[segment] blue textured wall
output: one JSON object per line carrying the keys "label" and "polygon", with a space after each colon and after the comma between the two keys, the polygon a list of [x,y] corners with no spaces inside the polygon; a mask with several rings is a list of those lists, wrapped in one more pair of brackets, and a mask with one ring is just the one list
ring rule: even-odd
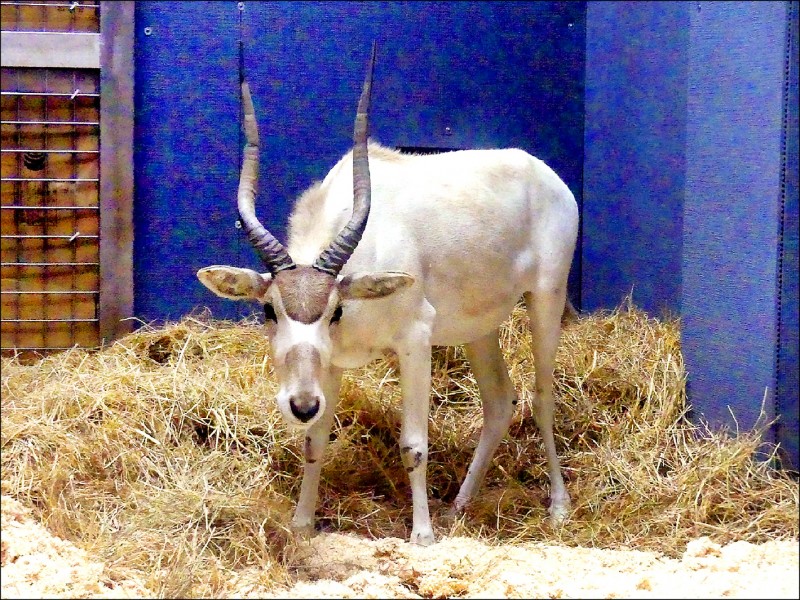
{"label": "blue textured wall", "polygon": [[137,2],[135,12],[135,128],[134,137],[135,191],[134,212],[134,315],[144,320],[177,319],[196,305],[208,305],[219,317],[235,317],[238,306],[208,293],[197,281],[195,271],[209,263],[235,264],[240,258],[240,239],[233,225],[236,218],[235,200],[240,156],[237,29],[238,13],[234,2]]}
{"label": "blue textured wall", "polygon": [[683,349],[687,366],[689,402],[711,424],[749,429],[758,421],[763,399],[766,420],[780,415],[782,424],[768,432],[770,441],[778,440],[786,447],[788,459],[797,467],[797,150],[797,79],[789,83],[787,64],[797,69],[797,53],[786,48],[787,12],[798,9],[795,2],[589,2],[587,10],[587,47],[582,296],[584,309],[615,307],[632,288],[635,302],[652,313],[672,312],[681,314]]}
{"label": "blue textured wall", "polygon": [[582,288],[582,306],[584,310],[616,307],[632,289],[635,304],[656,315],[680,310],[683,209],[685,190],[686,97],[689,7],[685,2],[636,2],[589,2],[587,25]]}
{"label": "blue textured wall", "polygon": [[775,417],[775,367],[777,320],[777,280],[784,61],[785,57],[786,2],[702,2],[690,10],[689,94],[687,124],[687,189],[684,220],[683,292],[682,296],[683,346],[689,379],[688,390],[691,403],[711,421],[749,429],[756,423],[764,396],[766,419]]}
{"label": "blue textured wall", "polygon": [[[263,223],[282,240],[292,199],[330,168],[350,148],[355,108],[372,39],[379,41],[373,98],[371,136],[387,145],[461,148],[518,146],[549,162],[581,200],[583,161],[583,84],[585,41],[585,2],[244,2],[245,73],[253,92],[262,141],[261,182],[256,208]],[[238,95],[238,11],[236,2],[140,2],[136,14],[136,160],[135,313],[144,320],[177,318],[196,306],[210,306],[215,316],[236,318],[251,306],[217,299],[195,280],[195,270],[214,262],[259,267],[256,256],[233,229],[240,150]],[[571,282],[572,297],[579,302],[579,251]]]}

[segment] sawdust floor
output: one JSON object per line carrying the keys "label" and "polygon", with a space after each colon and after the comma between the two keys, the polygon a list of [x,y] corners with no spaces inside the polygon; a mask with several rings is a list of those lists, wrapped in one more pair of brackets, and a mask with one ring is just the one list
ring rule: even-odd
{"label": "sawdust floor", "polygon": [[[798,541],[773,541],[757,545],[739,541],[723,547],[703,537],[690,543],[680,561],[652,552],[559,547],[533,543],[496,547],[468,538],[447,538],[428,548],[415,547],[399,539],[370,540],[347,535],[329,533],[316,536],[308,544],[300,544],[292,559],[295,582],[290,588],[267,590],[256,569],[248,569],[231,575],[226,596],[244,598],[272,597],[291,598],[433,598],[456,597],[491,598],[721,598],[796,598],[800,597]],[[2,496],[2,598],[92,597],[96,598],[153,597],[153,593],[137,580],[111,580],[103,565],[70,543],[55,537],[33,520],[28,510],[11,497]]]}

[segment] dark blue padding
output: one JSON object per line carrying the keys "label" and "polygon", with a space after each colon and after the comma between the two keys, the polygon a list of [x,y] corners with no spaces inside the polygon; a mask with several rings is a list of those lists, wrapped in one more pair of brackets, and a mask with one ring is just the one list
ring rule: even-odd
{"label": "dark blue padding", "polygon": [[[245,3],[245,72],[252,86],[264,141],[263,194],[258,208],[270,230],[283,240],[286,221],[293,199],[312,182],[321,178],[351,146],[353,117],[369,50],[374,39],[378,45],[371,123],[371,137],[390,147],[476,148],[518,146],[545,160],[558,172],[581,201],[585,3],[447,2],[396,3],[370,2],[293,2],[285,3]],[[569,291],[579,302],[579,250]]]}
{"label": "dark blue padding", "polygon": [[[344,2],[244,2],[243,18],[245,73],[253,93],[262,140],[258,217],[282,241],[292,201],[307,187],[323,177],[350,147],[355,109],[372,40],[379,42],[371,127],[373,137],[387,145],[456,148],[518,146],[550,163],[581,201],[583,157],[583,82],[585,39],[585,2],[440,2],[412,3]],[[234,317],[251,307],[217,299],[196,281],[195,270],[206,265],[224,263],[259,269],[257,257],[233,228],[240,153],[238,67],[238,10],[236,2],[145,2],[137,4],[136,65],[136,173],[135,313],[145,320],[179,317],[195,307],[209,306],[217,317]],[[579,267],[575,267],[570,291],[578,303]],[[150,37],[142,32],[147,25],[153,27]]]}
{"label": "dark blue padding", "polygon": [[798,402],[800,391],[800,361],[798,354],[800,327],[798,312],[799,300],[798,264],[799,254],[798,215],[800,211],[798,200],[798,175],[800,168],[798,161],[798,138],[800,133],[798,87],[798,2],[791,2],[787,29],[785,99],[784,104],[785,117],[784,132],[783,198],[782,223],[780,308],[779,317],[779,341],[777,379],[777,410],[780,417],[777,430],[777,438],[783,449],[783,459],[796,470],[800,469],[800,453],[798,439],[800,435],[800,420]]}
{"label": "dark blue padding", "polygon": [[676,313],[680,310],[683,207],[685,191],[686,97],[689,3],[589,2],[587,12],[586,109],[584,176],[582,293],[583,309],[611,308],[620,304],[624,296],[633,290],[634,303],[653,314]]}
{"label": "dark blue padding", "polygon": [[688,374],[688,393],[691,404],[711,422],[746,429],[756,425],[764,399],[764,419],[775,417],[778,248],[786,4],[781,2],[704,3],[693,4],[690,15],[689,92],[688,96],[686,197],[684,210],[682,315],[683,319],[683,346]]}
{"label": "dark blue padding", "polygon": [[651,313],[674,312],[681,314],[690,403],[711,425],[750,428],[756,423],[766,391],[765,419],[781,416],[780,424],[767,433],[770,441],[777,439],[786,447],[788,460],[797,466],[797,136],[797,78],[787,80],[786,58],[793,57],[796,72],[797,51],[785,48],[788,3],[669,3],[591,2],[587,6],[586,112],[582,286],[584,309],[613,308],[632,287],[634,301]]}
{"label": "dark blue padding", "polygon": [[134,315],[144,320],[178,319],[195,306],[209,306],[217,317],[235,318],[240,307],[236,303],[217,298],[196,280],[196,269],[213,263],[238,263],[240,239],[234,227],[236,191],[240,156],[237,33],[238,13],[235,2],[137,2],[135,12],[135,96]]}

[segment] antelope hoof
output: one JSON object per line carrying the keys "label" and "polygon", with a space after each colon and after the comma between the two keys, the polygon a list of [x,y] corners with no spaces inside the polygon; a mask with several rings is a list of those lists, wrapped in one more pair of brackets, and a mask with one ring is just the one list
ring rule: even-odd
{"label": "antelope hoof", "polygon": [[435,542],[434,535],[431,529],[429,527],[428,529],[419,531],[415,529],[413,529],[409,540],[411,544],[413,544],[426,547],[431,545]]}
{"label": "antelope hoof", "polygon": [[552,526],[557,527],[562,526],[568,519],[570,511],[570,506],[569,502],[556,502],[554,501],[548,509],[550,517],[550,522]]}
{"label": "antelope hoof", "polygon": [[464,513],[467,505],[467,501],[460,501],[457,498],[446,514],[449,519],[455,519],[461,517]]}
{"label": "antelope hoof", "polygon": [[449,523],[456,520],[464,514],[463,508],[460,508],[456,506],[452,506],[446,511],[445,517]]}
{"label": "antelope hoof", "polygon": [[290,525],[290,529],[293,535],[297,538],[307,540],[311,538],[315,533],[314,522],[299,523],[292,521]]}

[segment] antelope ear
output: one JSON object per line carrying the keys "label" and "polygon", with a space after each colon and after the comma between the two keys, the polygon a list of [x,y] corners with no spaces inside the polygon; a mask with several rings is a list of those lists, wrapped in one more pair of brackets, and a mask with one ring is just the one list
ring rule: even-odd
{"label": "antelope ear", "polygon": [[414,283],[414,279],[409,273],[389,271],[388,272],[358,273],[347,275],[338,282],[338,290],[342,299],[368,299],[385,297]]}
{"label": "antelope ear", "polygon": [[228,266],[214,265],[198,270],[197,276],[201,283],[217,295],[221,297],[236,300],[263,300],[271,283],[271,274],[261,274],[253,270]]}

